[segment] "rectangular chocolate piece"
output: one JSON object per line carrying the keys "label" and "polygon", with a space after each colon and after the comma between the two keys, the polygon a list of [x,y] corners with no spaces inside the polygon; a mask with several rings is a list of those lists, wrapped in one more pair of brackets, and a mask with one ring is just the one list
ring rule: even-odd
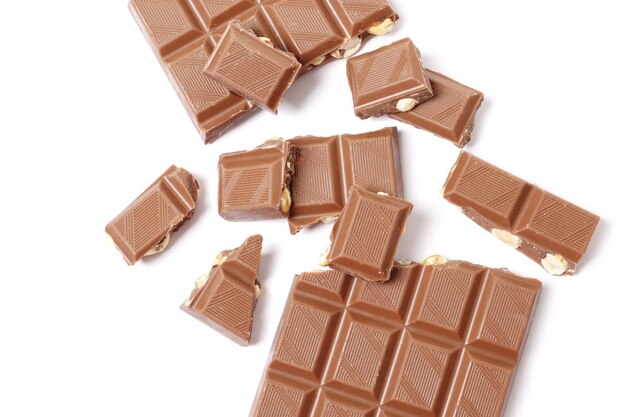
{"label": "rectangular chocolate piece", "polygon": [[343,56],[348,46],[353,49],[350,53],[356,52],[362,41],[373,34],[383,34],[392,29],[398,17],[386,0],[369,0],[365,3],[342,0],[252,0],[130,0],[129,7],[139,26],[156,55],[205,143],[213,142],[228,128],[256,108],[251,102],[229,91],[224,85],[205,74],[203,70],[214,48],[230,21],[237,20],[258,35],[269,38],[280,48],[295,55],[306,71],[329,59]]}
{"label": "rectangular chocolate piece", "polygon": [[389,281],[382,283],[367,282],[332,270],[304,273],[296,277],[249,417],[318,417],[322,416],[381,417],[433,416],[444,417],[501,417],[523,349],[541,286],[540,281],[518,277],[505,270],[492,269],[454,260],[444,265],[424,266],[415,264],[395,268]]}
{"label": "rectangular chocolate piece", "polygon": [[411,203],[402,199],[378,193],[370,192],[356,185],[351,188],[348,201],[331,233],[331,242],[327,256],[327,264],[332,268],[356,277],[371,281],[385,281],[389,279],[400,240],[405,228],[408,217],[413,207]]}
{"label": "rectangular chocolate piece", "polygon": [[471,139],[471,134],[473,130],[475,115],[484,98],[482,93],[457,82],[443,75],[427,69],[426,73],[432,85],[433,97],[417,106],[412,110],[404,113],[389,114],[392,118],[411,125],[417,128],[423,129],[452,142],[459,147],[465,146]]}
{"label": "rectangular chocolate piece", "polygon": [[128,264],[132,265],[145,256],[156,254],[164,250],[169,242],[170,233],[179,229],[184,222],[193,216],[195,208],[199,195],[199,185],[196,179],[186,170],[172,165],[134,201],[108,224],[105,230],[121,253]]}
{"label": "rectangular chocolate piece", "polygon": [[181,309],[239,344],[244,346],[249,344],[253,325],[253,315],[261,289],[261,285],[257,279],[262,249],[262,236],[256,235],[250,237],[239,247],[235,249],[222,251],[216,257],[210,272],[200,275],[195,283],[195,287],[186,301],[181,305]]}
{"label": "rectangular chocolate piece", "polygon": [[362,119],[391,113],[404,112],[411,110],[419,103],[433,97],[431,85],[423,67],[420,53],[411,40],[406,38],[373,51],[350,58],[347,62],[347,75],[353,98],[355,114]]}
{"label": "rectangular chocolate piece", "polygon": [[444,197],[450,202],[462,208],[464,213],[472,220],[499,239],[513,247],[544,267],[547,272],[555,275],[572,274],[587,249],[599,221],[599,217],[500,169],[463,151],[451,171],[444,187]]}
{"label": "rectangular chocolate piece", "polygon": [[355,184],[375,192],[383,192],[393,196],[402,197],[403,193],[401,166],[398,150],[397,130],[395,127],[354,135],[347,134],[329,137],[318,137],[310,136],[294,138],[290,141],[296,148],[295,170],[292,182],[292,204],[289,219],[290,231],[294,234],[319,222],[334,222],[342,211],[348,196],[349,189]]}
{"label": "rectangular chocolate piece", "polygon": [[301,67],[299,63],[292,54],[281,51],[272,47],[270,39],[267,43],[237,22],[231,22],[212,54],[204,70],[212,78],[220,82],[231,91],[276,114],[278,107],[283,96],[295,79]]}
{"label": "rectangular chocolate piece", "polygon": [[224,219],[232,221],[261,220],[288,217],[291,205],[291,194],[290,189],[295,153],[295,147],[288,141],[276,138],[269,140],[261,146],[248,151],[230,153],[221,155],[218,165],[219,182],[218,189],[218,203],[219,213]]}

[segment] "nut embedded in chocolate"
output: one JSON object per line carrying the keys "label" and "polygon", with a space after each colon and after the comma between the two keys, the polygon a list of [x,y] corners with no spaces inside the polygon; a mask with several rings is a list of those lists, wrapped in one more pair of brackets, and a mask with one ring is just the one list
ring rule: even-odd
{"label": "nut embedded in chocolate", "polygon": [[471,134],[473,130],[475,115],[484,98],[482,93],[457,82],[441,74],[426,69],[426,75],[430,81],[433,94],[432,98],[418,104],[411,110],[406,112],[388,114],[392,118],[411,125],[417,128],[423,129],[452,142],[459,147],[465,146],[471,139]]}
{"label": "nut embedded in chocolate", "polygon": [[262,243],[262,236],[255,235],[250,237],[239,247],[235,249],[221,252],[216,258],[210,272],[204,273],[196,280],[193,291],[181,307],[181,309],[241,345],[248,345],[251,337],[254,310],[260,294],[261,287],[257,277],[261,257]]}
{"label": "nut embedded in chocolate", "polygon": [[108,224],[105,230],[128,264],[132,265],[145,256],[153,255],[162,252],[168,246],[170,234],[179,229],[184,222],[193,216],[196,203],[199,197],[199,185],[196,179],[186,170],[172,165],[149,187],[134,201]]}
{"label": "nut embedded in chocolate", "polygon": [[226,220],[235,221],[258,220],[284,218],[288,216],[291,206],[291,185],[295,154],[295,148],[290,142],[277,138],[273,138],[258,147],[251,150],[221,155],[218,166],[219,179],[218,202],[219,214]]}
{"label": "nut embedded in chocolate", "polygon": [[546,271],[553,275],[572,274],[577,264],[585,253],[600,219],[595,215],[502,170],[466,152],[462,152],[451,171],[444,187],[444,198],[463,209],[464,214],[497,238],[543,266]]}
{"label": "nut embedded in chocolate", "polygon": [[413,206],[410,202],[394,197],[373,193],[355,185],[351,189],[348,201],[331,234],[331,245],[327,256],[329,267],[348,274],[371,281],[387,281],[390,276],[400,239]]}

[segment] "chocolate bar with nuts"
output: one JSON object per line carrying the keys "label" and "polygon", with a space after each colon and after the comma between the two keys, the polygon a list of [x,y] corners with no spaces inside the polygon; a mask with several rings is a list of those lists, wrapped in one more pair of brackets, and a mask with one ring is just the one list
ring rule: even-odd
{"label": "chocolate bar with nuts", "polygon": [[177,231],[185,221],[193,216],[196,203],[199,197],[199,185],[196,179],[186,170],[172,165],[132,203],[110,222],[106,226],[105,230],[128,264],[132,265],[143,257],[162,252],[168,245],[171,233]]}
{"label": "chocolate bar with nuts", "polygon": [[290,142],[274,137],[258,147],[248,151],[230,153],[221,155],[218,165],[219,182],[218,191],[218,208],[220,216],[227,220],[234,221],[262,220],[288,217],[292,201],[290,188],[295,154],[295,148]]}
{"label": "chocolate bar with nuts", "polygon": [[248,115],[256,108],[252,102],[232,92],[221,83],[204,73],[203,69],[229,23],[236,20],[259,36],[270,39],[276,47],[293,54],[303,66],[302,72],[312,69],[330,60],[349,56],[357,52],[363,41],[373,35],[383,35],[392,30],[398,17],[387,0],[347,1],[341,0],[204,0],[130,0],[129,7],[145,37],[155,53],[205,143],[213,142],[227,129]]}
{"label": "chocolate bar with nuts", "polygon": [[429,416],[452,417],[501,417],[520,361],[541,287],[540,281],[520,277],[502,269],[492,269],[460,261],[452,261],[442,264],[397,266],[390,280],[383,283],[368,282],[332,270],[302,273],[295,278],[250,415],[254,417],[305,417],[334,416],[374,417]]}
{"label": "chocolate bar with nuts", "polygon": [[392,113],[410,111],[419,103],[433,97],[431,85],[423,67],[420,53],[411,40],[407,38],[367,53],[350,58],[347,62],[347,75],[353,98],[355,114],[362,119]]}
{"label": "chocolate bar with nuts", "polygon": [[400,240],[406,226],[407,219],[413,207],[411,203],[402,199],[381,193],[373,193],[356,185],[351,188],[348,201],[331,233],[331,241],[326,258],[322,260],[321,264],[351,275],[371,281],[385,281],[389,279]]}
{"label": "chocolate bar with nuts", "polygon": [[283,96],[295,79],[301,66],[293,55],[274,48],[271,40],[258,37],[236,21],[230,23],[211,56],[204,70],[210,77],[220,82],[231,91],[253,102],[257,105],[275,113]]}
{"label": "chocolate bar with nuts", "polygon": [[331,223],[336,221],[346,202],[350,188],[355,184],[374,192],[383,192],[393,196],[403,197],[403,188],[401,166],[398,149],[398,130],[394,127],[360,134],[347,134],[328,137],[307,136],[295,138],[289,141],[296,147],[295,169],[292,184],[292,203],[289,219],[290,231],[294,234],[319,222]]}
{"label": "chocolate bar with nuts", "polygon": [[253,315],[261,290],[261,285],[257,278],[261,258],[262,242],[263,238],[259,235],[255,235],[246,239],[241,246],[235,249],[222,251],[216,257],[210,271],[199,276],[195,283],[195,287],[186,301],[181,305],[181,309],[239,344],[244,346],[249,344],[253,325]]}
{"label": "chocolate bar with nuts", "polygon": [[572,274],[586,251],[599,221],[599,217],[509,173],[498,168],[466,152],[462,152],[450,173],[444,187],[444,196],[446,200],[460,207],[467,216],[495,237],[524,254],[534,261],[542,265],[547,272],[554,275]]}
{"label": "chocolate bar with nuts", "polygon": [[426,73],[432,87],[433,97],[416,106],[408,112],[388,114],[392,118],[411,125],[417,128],[423,129],[452,142],[459,147],[463,147],[471,140],[471,136],[474,126],[475,115],[479,108],[484,98],[482,93],[436,72],[426,69]]}

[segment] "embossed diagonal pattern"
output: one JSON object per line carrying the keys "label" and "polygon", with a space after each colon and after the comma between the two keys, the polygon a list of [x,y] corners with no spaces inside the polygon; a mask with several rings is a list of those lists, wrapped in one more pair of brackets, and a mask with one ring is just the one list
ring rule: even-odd
{"label": "embossed diagonal pattern", "polygon": [[338,0],[341,5],[344,9],[351,22],[357,22],[374,12],[388,5],[387,0]]}
{"label": "embossed diagonal pattern", "polygon": [[336,36],[329,26],[318,3],[312,0],[285,0],[275,5],[276,10],[283,22],[287,27],[296,46],[302,54],[314,48],[329,38]]}
{"label": "embossed diagonal pattern", "polygon": [[270,168],[237,169],[225,170],[224,175],[225,186],[223,192],[223,201],[228,205],[233,207],[244,206],[254,204],[261,204],[269,202],[269,193],[271,173]]}
{"label": "embossed diagonal pattern", "polygon": [[356,63],[355,67],[357,90],[360,95],[375,90],[381,89],[407,79],[410,75],[407,58],[407,49],[405,43],[384,53],[373,55],[366,59]]}
{"label": "embossed diagonal pattern", "polygon": [[350,147],[352,158],[352,171],[354,184],[359,185],[371,190],[392,194],[394,190],[393,177],[393,160],[394,156],[391,141],[387,138],[380,137],[369,140],[364,140],[354,141],[350,143]]}
{"label": "embossed diagonal pattern", "polygon": [[392,231],[395,214],[391,209],[375,202],[363,200],[359,202],[346,245],[345,254],[352,259],[361,260],[365,263],[370,263],[381,264],[386,251],[386,243]]}
{"label": "embossed diagonal pattern", "polygon": [[314,146],[304,147],[297,148],[297,162],[295,165],[295,170],[294,179],[292,183],[292,197],[295,205],[305,206],[312,203],[327,202],[332,201],[332,188],[330,174],[330,168],[328,150],[328,146]]}

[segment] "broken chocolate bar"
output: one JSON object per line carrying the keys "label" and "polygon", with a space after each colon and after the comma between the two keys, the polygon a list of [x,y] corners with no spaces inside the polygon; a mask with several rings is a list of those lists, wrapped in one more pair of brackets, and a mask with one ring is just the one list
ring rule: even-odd
{"label": "broken chocolate bar", "polygon": [[234,221],[259,220],[283,218],[289,215],[292,200],[290,188],[295,154],[295,148],[290,142],[275,138],[252,150],[225,154],[221,155],[218,166],[219,181],[218,192],[218,207],[220,216],[227,220]]}
{"label": "broken chocolate bar", "polygon": [[295,79],[301,66],[293,55],[274,48],[268,38],[266,42],[244,27],[237,21],[231,22],[212,54],[204,70],[212,78],[220,82],[231,91],[276,114],[282,97]]}
{"label": "broken chocolate bar", "polygon": [[227,129],[256,108],[251,102],[231,92],[221,83],[213,79],[202,71],[229,22],[237,20],[257,35],[271,39],[278,48],[293,53],[303,66],[303,71],[316,67],[328,60],[354,54],[365,39],[372,35],[382,35],[392,30],[398,17],[387,0],[349,1],[339,0],[209,0],[130,0],[129,7],[139,26],[169,78],[205,143],[213,142]]}
{"label": "broken chocolate bar", "polygon": [[482,93],[459,83],[443,75],[426,69],[426,74],[430,81],[433,92],[433,97],[417,106],[409,112],[389,114],[392,118],[409,124],[415,127],[429,131],[434,134],[450,141],[459,147],[465,146],[471,139],[471,134],[473,130],[475,115],[484,98]]}
{"label": "broken chocolate bar", "polygon": [[341,212],[347,200],[350,187],[355,184],[375,192],[383,192],[393,196],[403,197],[403,189],[400,159],[398,153],[397,129],[395,127],[354,135],[347,134],[329,137],[308,136],[295,138],[290,141],[296,148],[295,170],[292,185],[292,203],[289,219],[290,231],[294,234],[321,221],[326,222],[334,222]]}
{"label": "broken chocolate bar", "polygon": [[541,265],[552,275],[572,274],[587,249],[599,221],[599,217],[568,202],[463,151],[451,171],[444,187],[444,197],[450,202],[461,207],[467,216],[497,238],[511,246]]}
{"label": "broken chocolate bar", "polygon": [[438,416],[443,417],[501,417],[521,356],[541,287],[540,281],[516,276],[506,270],[491,269],[459,261],[451,261],[444,265],[424,266],[415,264],[395,268],[389,281],[382,283],[367,282],[332,270],[304,273],[296,277],[251,411],[250,417],[333,417],[337,416],[366,417]]}
{"label": "broken chocolate bar", "polygon": [[347,75],[353,98],[355,114],[362,119],[391,113],[411,111],[418,103],[431,98],[433,94],[429,80],[423,67],[420,53],[411,40],[407,38],[383,47],[371,52],[350,58],[347,62]]}
{"label": "broken chocolate bar", "polygon": [[249,344],[252,330],[253,314],[261,289],[261,285],[257,279],[262,247],[262,236],[256,235],[250,237],[237,249],[223,251],[217,255],[210,272],[203,274],[196,280],[194,289],[183,305],[181,309],[236,342],[244,346]]}
{"label": "broken chocolate bar", "polygon": [[106,226],[105,230],[121,253],[128,264],[132,265],[144,256],[152,255],[161,252],[167,247],[171,233],[179,229],[184,222],[193,216],[195,208],[199,195],[199,185],[196,179],[186,170],[173,165],[167,170],[134,201]]}
{"label": "broken chocolate bar", "polygon": [[373,193],[356,185],[351,188],[348,201],[331,234],[331,244],[328,251],[327,260],[328,266],[339,271],[370,281],[385,281],[389,279],[400,240],[405,228],[408,217],[413,207],[411,203],[402,199],[379,193]]}

